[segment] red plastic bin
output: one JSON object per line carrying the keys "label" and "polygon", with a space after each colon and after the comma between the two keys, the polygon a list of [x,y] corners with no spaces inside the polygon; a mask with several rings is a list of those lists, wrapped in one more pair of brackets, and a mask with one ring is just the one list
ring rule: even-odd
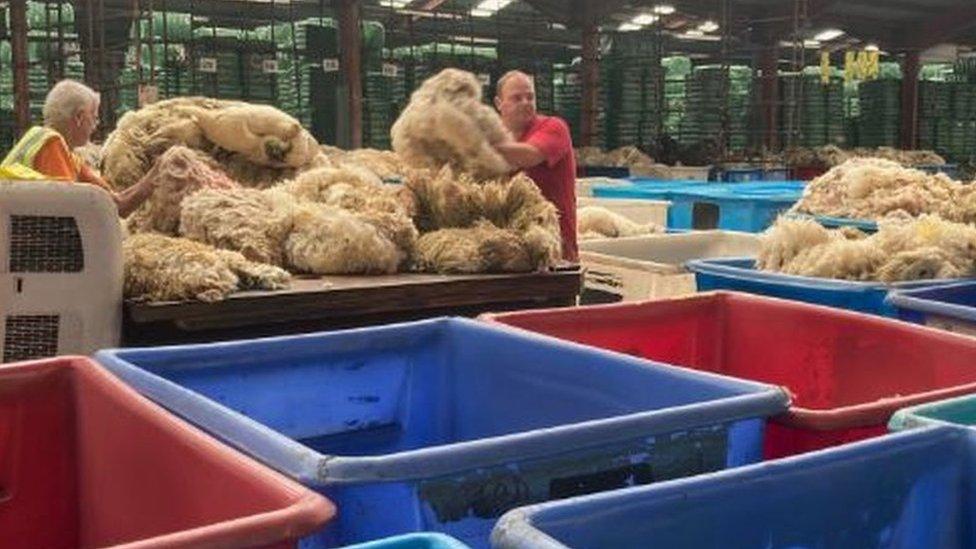
{"label": "red plastic bin", "polygon": [[660,301],[483,315],[482,319],[657,361],[784,386],[792,396],[791,409],[769,422],[764,453],[767,458],[787,456],[884,434],[889,417],[901,407],[976,392],[976,339],[891,320],[827,307],[732,292],[713,292]]}
{"label": "red plastic bin", "polygon": [[116,546],[128,548],[295,547],[298,539],[322,527],[336,512],[328,500],[216,441],[137,394],[87,357],[66,357],[0,366],[0,545],[6,549],[35,548],[86,548]]}

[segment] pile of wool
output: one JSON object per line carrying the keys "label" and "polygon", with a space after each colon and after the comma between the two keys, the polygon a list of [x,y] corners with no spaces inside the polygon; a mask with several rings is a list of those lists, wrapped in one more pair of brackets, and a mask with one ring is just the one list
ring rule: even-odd
{"label": "pile of wool", "polygon": [[382,179],[395,179],[403,175],[407,169],[400,157],[394,151],[372,149],[368,148],[351,150],[347,151],[333,147],[322,146],[322,150],[333,164],[340,165],[350,165],[370,170]]}
{"label": "pile of wool", "polygon": [[284,257],[284,241],[292,230],[296,201],[292,195],[276,189],[262,190],[239,188],[210,188],[197,191],[184,199],[181,206],[179,234],[187,238],[223,249],[239,252],[249,260],[286,267]]}
{"label": "pile of wool", "polygon": [[175,236],[179,227],[182,203],[185,197],[201,189],[207,188],[224,189],[234,189],[240,186],[214,165],[213,160],[201,152],[182,146],[173,146],[161,155],[152,167],[148,177],[155,183],[155,190],[148,200],[127,219],[128,228],[132,233],[148,232],[152,231]]}
{"label": "pile of wool", "polygon": [[498,115],[491,107],[482,102],[482,86],[471,72],[449,68],[426,80],[411,96],[410,101],[391,128],[392,148],[407,166],[436,169],[448,164],[457,171],[468,173],[479,179],[498,176],[510,172],[512,168],[494,148],[493,144],[512,139]]}
{"label": "pile of wool", "polygon": [[523,272],[546,268],[556,263],[560,257],[561,243],[557,210],[543,196],[533,181],[523,174],[479,184],[464,174],[456,175],[446,165],[435,176],[415,174],[407,178],[405,185],[413,194],[416,206],[415,223],[422,233],[417,243],[415,266],[416,270],[449,273],[502,272]]}
{"label": "pile of wool", "polygon": [[784,153],[784,161],[791,166],[814,167],[828,169],[841,164],[851,158],[850,154],[835,145],[828,145],[824,146],[811,148],[791,148]]}
{"label": "pile of wool", "polygon": [[956,194],[962,192],[962,185],[942,174],[930,174],[902,166],[894,161],[875,158],[854,158],[830,170],[808,184],[800,201],[793,207],[792,211],[809,214],[861,219],[881,219],[891,217],[905,218],[918,216],[925,213],[937,213],[949,218],[956,219],[961,215],[953,205]]}
{"label": "pile of wool", "polygon": [[312,136],[292,117],[270,106],[254,105],[241,102],[195,97],[164,100],[124,114],[104,144],[103,172],[107,179],[120,189],[130,186],[140,179],[158,157],[173,145],[183,145],[214,157],[237,180],[249,185],[264,186],[289,177],[313,164],[326,162]]}
{"label": "pile of wool", "polygon": [[74,148],[74,153],[80,157],[89,167],[100,172],[102,161],[103,149],[102,145],[90,142],[82,146]]}
{"label": "pile of wool", "polygon": [[628,218],[610,210],[599,206],[585,206],[577,209],[577,230],[581,240],[626,237],[658,233],[663,233],[665,229],[653,223],[643,224],[636,223]]}
{"label": "pile of wool", "polygon": [[857,232],[824,229],[812,220],[782,218],[763,234],[760,252],[756,261],[757,268],[796,275],[861,281],[874,280],[888,283],[913,280],[969,277],[976,276],[976,227],[947,221],[937,216],[924,215],[915,220],[882,222],[877,233],[869,235]]}
{"label": "pile of wool", "polygon": [[274,290],[286,287],[290,279],[289,273],[276,267],[249,261],[239,253],[216,249],[208,245],[181,238],[176,238],[154,233],[145,233],[126,238],[123,242],[124,271],[125,275],[124,292],[127,298],[154,301],[175,301],[193,299],[208,302],[221,301],[234,291],[252,289]]}
{"label": "pile of wool", "polygon": [[893,161],[907,167],[927,165],[938,165],[945,164],[944,158],[930,150],[899,150],[891,147],[841,149],[835,145],[827,145],[822,147],[806,148],[792,148],[784,153],[784,158],[787,163],[793,166],[816,167],[828,169],[839,165],[853,158],[878,158]]}
{"label": "pile of wool", "polygon": [[304,172],[294,180],[281,186],[282,190],[301,200],[308,201],[346,210],[378,229],[382,236],[395,244],[399,258],[398,264],[406,264],[412,255],[418,234],[412,218],[414,203],[412,194],[404,187],[384,184],[373,172],[353,165],[342,164],[335,168],[321,168]]}
{"label": "pile of wool", "polygon": [[319,274],[391,274],[396,272],[404,260],[403,254],[392,240],[373,224],[346,210],[314,202],[300,202],[295,210],[291,229],[284,243],[284,251],[287,263],[294,269],[305,272]]}

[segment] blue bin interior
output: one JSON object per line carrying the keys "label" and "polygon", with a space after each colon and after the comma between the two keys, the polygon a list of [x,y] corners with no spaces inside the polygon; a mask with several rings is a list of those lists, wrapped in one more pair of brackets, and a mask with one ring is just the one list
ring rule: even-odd
{"label": "blue bin interior", "polygon": [[124,361],[212,399],[325,455],[374,456],[655,410],[756,392],[760,385],[668,367],[652,368],[645,361],[455,318],[384,327],[209,345],[111,351],[97,357],[111,368],[112,360]]}
{"label": "blue bin interior", "polygon": [[518,509],[501,520],[493,535],[499,547],[555,547],[532,537],[533,529],[575,549],[646,546],[650,539],[657,548],[698,547],[702,548],[891,547],[973,548],[976,522],[974,438],[963,430],[946,427],[913,431],[793,458],[643,487]]}
{"label": "blue bin interior", "polygon": [[919,299],[929,300],[934,302],[973,308],[974,317],[976,317],[976,283],[963,283],[931,288],[917,289],[905,292],[905,295]]}
{"label": "blue bin interior", "polygon": [[387,538],[365,543],[346,546],[344,549],[468,549],[469,546],[453,538],[442,534],[432,533],[417,533]]}

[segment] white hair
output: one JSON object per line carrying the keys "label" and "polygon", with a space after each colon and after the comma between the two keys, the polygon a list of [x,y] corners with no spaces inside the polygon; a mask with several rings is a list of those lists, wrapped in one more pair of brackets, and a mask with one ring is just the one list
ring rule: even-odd
{"label": "white hair", "polygon": [[534,88],[534,77],[520,70],[510,70],[503,74],[496,84],[496,96],[501,97],[505,84],[510,80],[516,77],[521,76],[527,78]]}
{"label": "white hair", "polygon": [[43,116],[45,124],[56,129],[63,128],[79,111],[87,109],[100,102],[100,94],[82,83],[69,79],[64,79],[55,84],[47,94],[43,108]]}

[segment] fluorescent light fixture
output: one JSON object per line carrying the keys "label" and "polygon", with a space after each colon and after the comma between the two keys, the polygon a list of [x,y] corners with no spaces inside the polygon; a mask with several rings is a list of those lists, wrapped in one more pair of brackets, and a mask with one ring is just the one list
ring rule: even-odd
{"label": "fluorescent light fixture", "polygon": [[498,39],[493,38],[481,37],[476,37],[465,35],[457,35],[449,37],[452,41],[466,43],[494,44],[498,44]]}
{"label": "fluorescent light fixture", "polygon": [[803,41],[803,46],[808,49],[815,49],[820,47],[821,46],[821,42],[820,41],[815,39],[811,40],[808,39]]}
{"label": "fluorescent light fixture", "polygon": [[704,36],[704,32],[702,30],[696,29],[689,29],[683,33],[683,36],[688,37],[700,37]]}
{"label": "fluorescent light fixture", "polygon": [[622,32],[639,30],[642,28],[641,25],[636,24],[632,22],[625,22],[618,26],[617,30]]}
{"label": "fluorescent light fixture", "polygon": [[640,26],[645,26],[650,25],[654,23],[660,19],[657,15],[649,14],[641,14],[636,16],[631,19],[631,23]]}
{"label": "fluorescent light fixture", "polygon": [[697,29],[702,32],[706,33],[715,31],[719,29],[719,25],[713,21],[707,20],[699,25]]}
{"label": "fluorescent light fixture", "polygon": [[564,24],[558,23],[552,23],[551,26],[554,29],[562,30],[566,30],[567,28]]}
{"label": "fluorescent light fixture", "polygon": [[654,6],[653,11],[655,14],[662,15],[669,15],[674,13],[675,9],[673,6],[665,4],[662,4]]}
{"label": "fluorescent light fixture", "polygon": [[842,30],[838,29],[825,29],[814,36],[814,40],[822,42],[830,41],[844,35],[846,33]]}
{"label": "fluorescent light fixture", "polygon": [[879,50],[879,46],[873,43],[870,43],[865,46],[865,51],[874,52],[880,51]]}
{"label": "fluorescent light fixture", "polygon": [[471,15],[481,17],[490,17],[500,10],[504,8],[514,0],[483,0],[475,6],[471,11]]}
{"label": "fluorescent light fixture", "polygon": [[403,8],[407,6],[412,3],[412,0],[381,0],[381,5],[394,8],[396,9]]}

